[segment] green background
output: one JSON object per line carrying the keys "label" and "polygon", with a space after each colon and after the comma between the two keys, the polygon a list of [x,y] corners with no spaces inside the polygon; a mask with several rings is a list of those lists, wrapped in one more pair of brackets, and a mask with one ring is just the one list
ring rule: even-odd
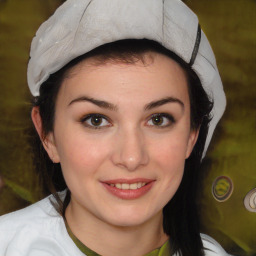
{"label": "green background", "polygon": [[[213,47],[227,96],[227,108],[215,134],[206,158],[203,163],[202,181],[199,199],[202,227],[202,231],[212,236],[223,245],[228,252],[237,255],[256,255],[256,214],[246,210],[243,204],[244,197],[252,189],[256,187],[256,137],[255,133],[256,123],[256,75],[256,0],[187,0],[186,2],[198,15],[201,26],[207,35]],[[37,175],[32,169],[31,150],[27,142],[29,137],[28,130],[31,125],[30,116],[30,95],[26,83],[26,68],[31,40],[41,22],[51,15],[55,9],[62,1],[58,0],[0,0],[0,107],[1,111],[0,120],[0,176],[5,185],[0,189],[0,215],[23,207],[37,201],[44,196],[39,186],[39,181]],[[217,202],[213,197],[211,191],[212,184],[215,178],[224,174],[233,180],[234,190],[230,198],[224,202]]]}

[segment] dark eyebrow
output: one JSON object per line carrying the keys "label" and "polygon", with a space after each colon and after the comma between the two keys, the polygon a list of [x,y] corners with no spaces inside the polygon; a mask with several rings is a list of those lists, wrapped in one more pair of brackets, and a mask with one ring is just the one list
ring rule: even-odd
{"label": "dark eyebrow", "polygon": [[168,103],[178,103],[182,108],[183,110],[184,108],[184,103],[180,100],[174,97],[168,97],[155,101],[149,103],[145,106],[145,110],[150,110],[157,107],[161,106]]}
{"label": "dark eyebrow", "polygon": [[117,106],[114,105],[108,102],[102,100],[98,100],[90,97],[83,96],[78,98],[77,98],[71,101],[68,106],[69,106],[74,103],[77,102],[82,102],[87,101],[85,102],[90,102],[102,108],[108,109],[110,110],[117,111]]}
{"label": "dark eyebrow", "polygon": [[[85,102],[90,102],[102,108],[108,109],[111,110],[116,111],[118,110],[117,106],[113,104],[102,100],[98,100],[90,97],[84,96],[82,96],[71,101],[68,106],[76,102],[82,102],[87,101]],[[168,97],[155,101],[153,101],[149,103],[144,107],[145,111],[150,110],[157,107],[161,106],[168,103],[178,103],[182,108],[183,110],[184,106],[184,103],[180,100],[176,98],[172,97]]]}

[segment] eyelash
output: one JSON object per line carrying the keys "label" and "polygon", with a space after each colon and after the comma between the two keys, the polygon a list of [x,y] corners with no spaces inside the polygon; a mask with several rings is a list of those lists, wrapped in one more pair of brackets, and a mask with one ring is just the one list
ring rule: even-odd
{"label": "eyelash", "polygon": [[[106,116],[99,114],[89,114],[87,115],[80,120],[81,123],[87,127],[91,129],[100,129],[105,128],[111,126],[111,124],[109,120]],[[91,123],[91,124],[86,123],[87,121],[91,119],[90,123],[91,121],[92,123],[92,118],[101,118],[101,119],[106,121],[110,124],[108,125],[100,126],[96,126]]]}
{"label": "eyelash", "polygon": [[172,115],[165,113],[159,113],[151,115],[148,121],[149,122],[150,120],[151,122],[153,118],[166,118],[168,123],[164,125],[158,126],[159,125],[155,125],[153,124],[148,126],[152,126],[158,128],[164,128],[172,126],[176,121]]}
{"label": "eyelash", "polygon": [[[112,126],[111,122],[110,121],[106,116],[99,114],[89,114],[85,116],[79,121],[82,123],[82,124],[91,129],[101,129]],[[159,113],[151,115],[147,122],[147,123],[151,121],[152,123],[152,119],[155,118],[160,118],[167,119],[167,121],[168,123],[164,125],[159,125],[151,124],[147,126],[149,126],[159,128],[164,128],[169,127],[175,123],[176,121],[172,115],[165,113]],[[97,126],[92,124],[92,118],[100,118],[104,122],[108,122],[108,124],[107,125],[103,125]],[[90,120],[90,124],[86,123]]]}

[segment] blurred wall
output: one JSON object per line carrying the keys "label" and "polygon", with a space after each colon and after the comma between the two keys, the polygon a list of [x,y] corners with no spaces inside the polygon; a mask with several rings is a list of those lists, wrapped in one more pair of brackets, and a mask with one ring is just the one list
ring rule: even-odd
{"label": "blurred wall", "polygon": [[[244,206],[244,198],[249,191],[256,187],[256,135],[255,131],[256,125],[256,78],[255,74],[256,60],[256,1],[252,0],[218,0],[212,1],[200,0],[188,0],[187,4],[198,13],[200,22],[210,41],[215,52],[219,69],[227,96],[227,108],[223,118],[216,132],[205,162],[204,163],[202,190],[199,199],[201,207],[201,215],[204,232],[210,234],[214,237],[231,252],[237,255],[256,255],[256,212],[249,212]],[[212,186],[215,179],[220,176],[226,176],[233,182],[233,192],[227,201],[220,202],[216,201],[212,195]]]}
{"label": "blurred wall", "polygon": [[32,169],[31,150],[28,143],[29,135],[29,130],[31,126],[30,115],[30,96],[26,80],[26,71],[29,55],[30,43],[37,29],[44,19],[48,18],[62,1],[58,0],[0,0],[0,86],[1,90],[0,97],[0,106],[1,110],[0,121],[0,186],[5,186],[0,191],[0,214],[18,209],[38,200],[43,196],[37,176]]}
{"label": "blurred wall", "polygon": [[[256,103],[255,74],[256,52],[256,0],[184,0],[198,15],[201,26],[209,38],[215,53],[227,96],[227,108],[224,116],[215,134],[207,156],[203,163],[202,182],[198,200],[202,224],[202,231],[212,236],[222,244],[228,252],[238,255],[256,255],[256,213],[247,211],[244,205],[244,199],[247,193],[256,186],[256,143],[255,127],[256,121],[255,108]],[[1,110],[0,121],[0,187],[0,215],[21,208],[38,200],[44,196],[39,184],[38,177],[32,169],[31,150],[27,142],[29,138],[28,130],[31,125],[30,116],[30,97],[26,82],[26,68],[31,40],[41,22],[49,16],[62,1],[58,0],[0,0],[0,106]],[[233,183],[233,192],[227,200],[222,202],[216,201],[211,193],[214,180],[220,176],[227,176]]]}

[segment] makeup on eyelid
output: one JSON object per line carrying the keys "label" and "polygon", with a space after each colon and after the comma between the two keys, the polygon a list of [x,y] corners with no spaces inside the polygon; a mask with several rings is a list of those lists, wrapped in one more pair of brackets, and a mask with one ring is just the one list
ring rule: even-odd
{"label": "makeup on eyelid", "polygon": [[[88,114],[82,118],[80,120],[81,123],[87,127],[93,129],[100,129],[110,127],[112,126],[110,119],[104,115],[98,113],[94,113],[92,114]],[[151,120],[151,124],[146,125],[150,127],[161,128],[166,128],[171,126],[176,122],[175,118],[171,115],[166,113],[157,113],[150,115],[150,117],[146,119],[148,124]]]}

